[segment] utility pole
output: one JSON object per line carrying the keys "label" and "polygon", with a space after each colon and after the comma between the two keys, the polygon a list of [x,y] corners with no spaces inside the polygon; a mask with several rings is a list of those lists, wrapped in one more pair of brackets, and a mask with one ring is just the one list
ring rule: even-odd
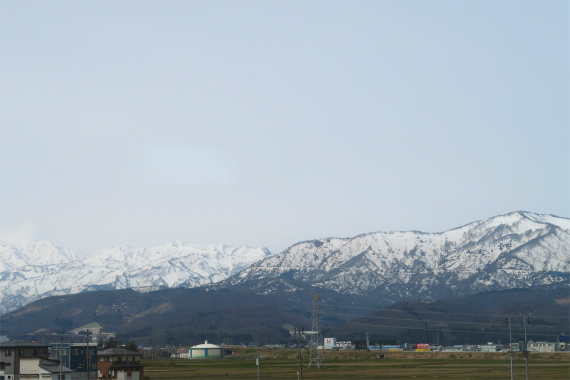
{"label": "utility pole", "polygon": [[424,320],[425,324],[424,329],[424,342],[427,343],[428,343],[427,338],[427,320]]}
{"label": "utility pole", "polygon": [[301,334],[304,333],[304,327],[296,327],[295,330],[296,334],[297,332],[298,340],[298,346],[299,354],[298,352],[299,360],[299,368],[300,378],[301,380],[303,379],[302,370],[302,358],[301,339]]}
{"label": "utility pole", "polygon": [[510,361],[510,372],[511,380],[513,380],[513,358],[512,343],[511,324],[511,318],[509,317],[510,318],[506,318],[506,324],[509,328],[509,341]]}
{"label": "utility pole", "polygon": [[86,348],[86,357],[87,375],[87,380],[90,380],[90,363],[89,344],[89,329],[86,329],[86,337],[87,341]]}
{"label": "utility pole", "polygon": [[524,329],[524,338],[525,344],[524,351],[525,363],[526,371],[526,375],[525,379],[528,380],[528,359],[529,353],[527,343],[527,326],[530,322],[530,321],[529,317],[524,317],[523,321]]}
{"label": "utility pole", "polygon": [[261,379],[260,378],[260,351],[259,342],[258,344],[257,361],[257,380]]}
{"label": "utility pole", "polygon": [[60,341],[61,339],[60,346],[59,354],[60,360],[60,367],[59,380],[63,380],[62,375],[62,352],[63,340],[63,336],[61,336]]}

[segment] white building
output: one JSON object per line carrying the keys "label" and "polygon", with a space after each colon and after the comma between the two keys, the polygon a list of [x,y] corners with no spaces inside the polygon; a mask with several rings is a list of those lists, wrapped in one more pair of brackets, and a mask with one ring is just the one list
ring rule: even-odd
{"label": "white building", "polygon": [[324,348],[327,350],[333,350],[336,344],[336,338],[332,337],[334,338],[324,338]]}
{"label": "white building", "polygon": [[479,345],[478,347],[481,352],[496,352],[500,351],[500,345],[494,344],[491,342],[490,342],[485,345]]}
{"label": "white building", "polygon": [[223,351],[222,347],[208,343],[207,339],[204,344],[202,344],[189,348],[189,359],[202,358],[221,358],[223,355]]}
{"label": "white building", "polygon": [[20,373],[19,380],[58,380],[61,372],[61,380],[71,380],[72,370],[64,366],[60,366],[59,362],[54,360],[38,358],[22,358],[20,361]]}
{"label": "white building", "polygon": [[527,344],[528,351],[535,352],[553,352],[557,351],[557,343],[555,342],[549,342],[541,341],[537,342],[529,341]]}

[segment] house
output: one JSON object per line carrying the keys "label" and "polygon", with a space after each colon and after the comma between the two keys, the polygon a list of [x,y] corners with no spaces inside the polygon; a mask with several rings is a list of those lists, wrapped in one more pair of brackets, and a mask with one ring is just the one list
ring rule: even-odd
{"label": "house", "polygon": [[39,358],[24,358],[20,360],[20,380],[72,380],[72,375],[73,371],[65,366],[61,365],[59,361],[55,360]]}
{"label": "house", "polygon": [[[20,368],[22,360],[27,358],[38,359],[48,359],[48,346],[46,345],[33,342],[18,341],[0,342],[0,380],[20,380]],[[24,361],[25,364],[28,363]]]}
{"label": "house", "polygon": [[141,380],[144,375],[144,366],[140,364],[141,355],[140,353],[120,348],[112,348],[103,350],[98,353],[98,361],[97,366],[99,379],[135,380]]}
{"label": "house", "polygon": [[188,359],[189,357],[189,348],[180,348],[176,350],[176,354],[173,354],[172,356],[173,358]]}
{"label": "house", "polygon": [[[93,345],[87,345],[87,343],[49,343],[49,355],[50,359],[61,360],[64,365],[73,371],[72,380],[78,380],[97,379],[97,346]],[[88,370],[90,367],[90,372],[88,375]]]}

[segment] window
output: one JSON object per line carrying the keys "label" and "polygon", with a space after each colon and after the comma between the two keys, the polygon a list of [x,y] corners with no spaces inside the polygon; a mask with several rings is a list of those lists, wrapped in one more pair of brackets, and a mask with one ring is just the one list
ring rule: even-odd
{"label": "window", "polygon": [[72,352],[73,355],[78,355],[78,350],[76,349],[75,348]]}
{"label": "window", "polygon": [[18,356],[24,356],[25,354],[24,350],[18,350]]}
{"label": "window", "polygon": [[33,356],[38,356],[38,350],[33,350]]}
{"label": "window", "polygon": [[5,356],[11,356],[11,350],[6,350],[5,352]]}
{"label": "window", "polygon": [[84,368],[84,365],[82,364],[78,364],[78,368],[80,369]]}
{"label": "window", "polygon": [[11,363],[10,362],[6,362],[5,365],[6,367],[11,366]]}

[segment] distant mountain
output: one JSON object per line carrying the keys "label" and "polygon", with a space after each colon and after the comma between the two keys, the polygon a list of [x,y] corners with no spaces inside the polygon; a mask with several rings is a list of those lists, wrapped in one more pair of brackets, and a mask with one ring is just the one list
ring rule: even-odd
{"label": "distant mountain", "polygon": [[82,339],[72,333],[74,329],[92,323],[100,325],[105,333],[115,333],[118,340],[126,341],[133,338],[140,344],[150,345],[179,344],[197,344],[209,339],[217,343],[249,343],[261,337],[278,340],[287,339],[289,333],[282,325],[306,326],[310,325],[310,314],[299,312],[300,303],[307,312],[312,295],[306,294],[306,303],[298,299],[276,295],[259,295],[252,292],[230,289],[208,290],[204,288],[175,288],[142,293],[130,289],[88,292],[77,294],[44,298],[12,312],[2,315],[0,319],[0,335],[6,335],[12,340],[22,340],[52,341],[66,334],[65,341]]}
{"label": "distant mountain", "polygon": [[244,247],[233,248],[225,245],[200,246],[181,242],[173,242],[162,246],[143,248],[133,248],[125,246],[119,246],[103,250],[92,256],[87,258],[72,250],[46,241],[24,247],[6,243],[0,243],[0,257],[3,270],[0,274],[0,314],[16,309],[38,299],[54,295],[71,294],[94,290],[131,288],[142,291],[147,291],[171,287],[193,287],[215,283],[270,255],[268,249]]}
{"label": "distant mountain", "polygon": [[322,335],[340,340],[363,339],[365,332],[370,332],[371,342],[385,342],[447,344],[484,343],[490,341],[507,341],[508,333],[503,318],[512,317],[514,342],[520,337],[522,316],[532,317],[527,336],[534,340],[552,340],[560,333],[568,333],[568,287],[543,286],[532,289],[514,289],[439,300],[432,302],[411,302],[397,303],[380,310],[371,298],[355,295],[342,295],[321,289],[313,289],[302,292],[260,294],[233,287],[212,290],[205,287],[166,289],[144,293],[128,289],[86,292],[78,294],[44,298],[0,317],[0,335],[7,335],[11,340],[57,341],[63,334],[66,341],[83,339],[74,330],[82,326],[97,323],[105,333],[113,333],[123,342],[133,339],[141,345],[190,344],[202,343],[206,338],[215,343],[292,343],[294,339],[288,330],[294,326],[304,326],[306,330],[312,327],[311,310],[314,292],[318,291],[321,307]]}
{"label": "distant mountain", "polygon": [[46,240],[35,243],[26,241],[0,241],[0,273],[6,272],[12,270],[29,265],[43,265],[64,264],[80,260],[85,259],[85,255],[75,250],[66,247],[60,246]]}
{"label": "distant mountain", "polygon": [[[505,318],[510,317],[512,325],[512,339],[516,342],[523,338],[522,317],[530,317],[527,335],[529,340],[543,340],[554,341],[560,333],[568,334],[570,318],[568,311],[568,287],[559,287],[543,286],[532,289],[512,289],[443,299],[432,302],[407,302],[395,303],[384,309],[375,311],[367,315],[325,329],[324,334],[341,339],[349,339],[353,331],[364,330],[369,331],[371,341],[389,340],[405,343],[429,343],[433,345],[478,344],[501,341],[507,343],[509,338],[508,329],[505,325]],[[336,316],[342,313],[353,313],[353,308],[348,305],[337,309],[331,316]],[[332,307],[323,304],[323,318]]]}
{"label": "distant mountain", "polygon": [[440,233],[406,232],[375,232],[348,238],[328,238],[297,243],[280,254],[272,256],[266,248],[230,247],[223,245],[198,246],[182,242],[175,242],[156,247],[136,248],[121,246],[107,249],[87,258],[79,252],[44,241],[36,244],[0,243],[0,313],[14,310],[40,298],[97,290],[132,288],[141,291],[149,291],[163,288],[208,286],[212,289],[232,286],[261,294],[292,294],[300,292],[324,291],[342,295],[362,296],[375,300],[375,305],[385,305],[396,301],[416,299],[430,300],[487,291],[514,288],[528,288],[550,284],[561,284],[570,279],[570,219],[524,212],[513,212]]}
{"label": "distant mountain", "polygon": [[418,299],[428,300],[487,291],[514,288],[526,288],[551,284],[563,284],[568,282],[570,263],[570,219],[524,212],[513,212],[440,233],[406,232],[382,232],[370,233],[350,238],[330,238],[307,241],[296,244],[279,254],[268,257],[224,281],[222,285],[240,286],[264,293],[293,291],[311,286],[319,287],[345,294],[368,295],[389,303],[403,300]]}

